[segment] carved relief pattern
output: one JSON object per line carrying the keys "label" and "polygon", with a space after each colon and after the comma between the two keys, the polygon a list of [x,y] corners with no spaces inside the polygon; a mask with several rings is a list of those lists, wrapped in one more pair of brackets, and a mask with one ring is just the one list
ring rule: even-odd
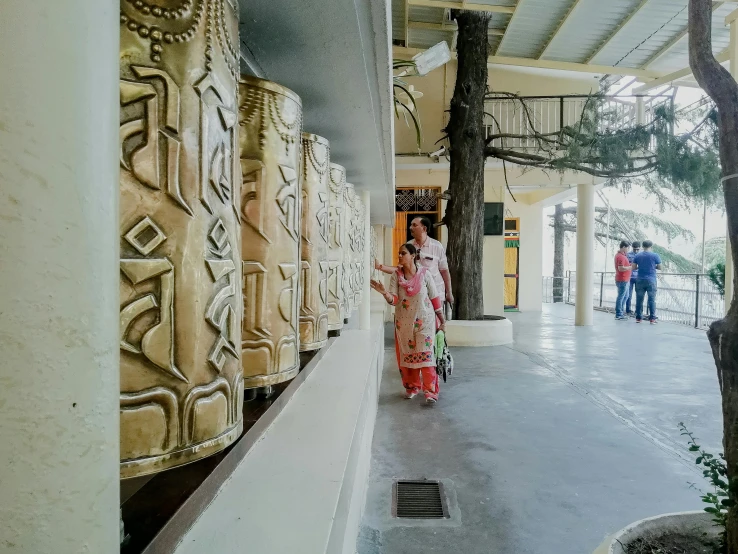
{"label": "carved relief pattern", "polygon": [[214,454],[235,440],[242,431],[243,378],[238,343],[243,312],[238,293],[241,287],[240,172],[237,155],[237,84],[227,60],[237,48],[238,13],[231,0],[170,0],[162,5],[141,0],[122,0],[121,9],[120,120],[120,240],[121,476],[125,478],[156,472]]}
{"label": "carved relief pattern", "polygon": [[316,350],[324,346],[327,340],[328,328],[327,285],[328,273],[328,189],[329,147],[328,141],[321,137],[303,133],[302,138],[303,161],[302,166],[302,236],[300,284],[301,288],[300,326],[300,351],[309,351]]}
{"label": "carved relief pattern", "polygon": [[374,260],[379,260],[378,251],[378,246],[376,230],[373,226],[371,229],[370,262],[370,267],[372,268],[370,274],[370,278],[374,280],[381,280],[381,274],[378,269],[374,269]]}
{"label": "carved relief pattern", "polygon": [[245,388],[254,388],[276,384],[293,378],[299,370],[298,337],[301,297],[300,282],[304,269],[300,260],[300,242],[302,218],[302,206],[300,186],[300,136],[302,116],[300,100],[294,93],[274,83],[250,77],[242,77],[240,83],[239,125],[240,165],[243,176],[241,191],[243,303],[244,315],[241,336],[241,350]]}
{"label": "carved relief pattern", "polygon": [[356,298],[356,289],[357,277],[356,273],[357,249],[358,244],[356,236],[358,228],[356,217],[356,204],[357,198],[353,184],[347,183],[344,190],[344,194],[346,215],[346,227],[344,257],[344,269],[346,273],[344,280],[344,293],[346,300],[347,318],[357,309]]}
{"label": "carved relief pattern", "polygon": [[345,168],[336,164],[330,164],[328,174],[329,197],[328,220],[328,265],[327,288],[328,298],[327,302],[328,314],[328,330],[338,330],[342,328],[347,314],[346,297],[344,293],[344,279],[346,275],[344,271],[344,248],[346,231],[345,212],[345,197],[346,175]]}
{"label": "carved relief pattern", "polygon": [[363,285],[365,277],[364,272],[364,252],[366,239],[365,220],[365,212],[364,205],[357,194],[354,204],[354,215],[353,220],[355,221],[354,244],[355,275],[353,284],[354,300],[354,304],[357,308],[362,301]]}

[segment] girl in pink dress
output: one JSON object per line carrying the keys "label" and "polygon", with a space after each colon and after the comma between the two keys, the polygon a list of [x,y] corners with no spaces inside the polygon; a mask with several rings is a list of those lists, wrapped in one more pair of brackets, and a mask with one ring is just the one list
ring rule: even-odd
{"label": "girl in pink dress", "polygon": [[442,310],[442,300],[438,295],[432,278],[424,267],[418,265],[416,248],[411,244],[405,244],[400,249],[397,271],[393,272],[388,291],[380,281],[371,280],[371,287],[383,295],[386,301],[395,307],[395,336],[397,361],[405,390],[405,398],[410,399],[414,397],[422,390],[428,403],[434,403],[438,400],[439,387],[434,349],[434,342],[437,329],[445,330],[445,322]]}

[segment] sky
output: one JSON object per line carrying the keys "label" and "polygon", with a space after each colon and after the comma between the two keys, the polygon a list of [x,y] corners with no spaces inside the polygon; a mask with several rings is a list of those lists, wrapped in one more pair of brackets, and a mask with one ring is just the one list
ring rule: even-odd
{"label": "sky", "polygon": [[[692,206],[689,210],[680,210],[668,209],[662,212],[658,202],[653,197],[648,197],[642,189],[633,188],[627,195],[612,186],[601,190],[612,207],[626,209],[642,213],[651,213],[664,219],[672,221],[692,231],[695,237],[694,241],[676,239],[668,244],[665,237],[655,233],[647,237],[639,237],[640,240],[650,239],[680,253],[686,257],[699,262],[703,230],[703,208],[702,204]],[[543,276],[553,275],[553,230],[550,226],[554,208],[544,209],[543,266]],[[708,210],[705,228],[705,240],[725,235],[726,227],[726,218],[722,210]],[[618,246],[610,241],[606,249],[596,241],[595,246],[595,271],[612,271],[614,256]],[[700,99],[703,93],[700,89],[679,87],[676,98],[677,106],[690,104]],[[575,238],[573,234],[567,233],[567,242],[565,246],[565,270],[576,270]],[[604,202],[596,195],[596,206],[605,206]],[[575,205],[574,201],[565,205]],[[622,93],[628,94],[629,88]]]}

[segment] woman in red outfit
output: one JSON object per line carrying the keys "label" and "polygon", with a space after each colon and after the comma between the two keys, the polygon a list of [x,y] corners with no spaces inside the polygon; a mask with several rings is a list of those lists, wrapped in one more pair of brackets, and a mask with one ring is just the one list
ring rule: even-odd
{"label": "woman in red outfit", "polygon": [[392,274],[388,291],[380,281],[371,280],[371,287],[383,295],[386,301],[395,307],[395,332],[397,360],[405,392],[405,398],[410,399],[414,397],[422,390],[428,403],[435,403],[438,398],[439,388],[434,349],[435,334],[437,329],[445,330],[445,322],[442,310],[442,300],[438,295],[432,278],[425,267],[419,267],[416,248],[411,244],[404,244],[399,251],[399,263],[396,272]]}

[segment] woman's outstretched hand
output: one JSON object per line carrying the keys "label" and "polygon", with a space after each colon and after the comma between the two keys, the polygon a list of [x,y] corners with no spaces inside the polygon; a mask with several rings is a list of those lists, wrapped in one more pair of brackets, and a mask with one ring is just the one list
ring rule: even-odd
{"label": "woman's outstretched hand", "polygon": [[375,290],[381,294],[384,295],[386,294],[386,290],[382,282],[375,280],[371,279],[373,280],[370,280],[370,284],[371,288]]}

